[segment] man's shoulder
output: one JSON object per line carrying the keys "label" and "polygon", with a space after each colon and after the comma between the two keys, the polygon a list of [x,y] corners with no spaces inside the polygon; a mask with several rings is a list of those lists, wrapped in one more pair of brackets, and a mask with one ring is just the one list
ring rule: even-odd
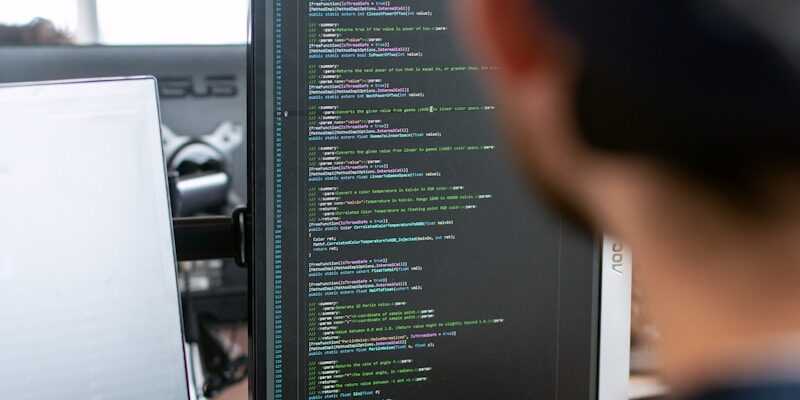
{"label": "man's shoulder", "polygon": [[765,383],[746,385],[743,384],[732,386],[711,389],[706,391],[702,394],[693,397],[692,400],[790,400],[788,399],[796,400],[800,399],[800,381],[795,382]]}

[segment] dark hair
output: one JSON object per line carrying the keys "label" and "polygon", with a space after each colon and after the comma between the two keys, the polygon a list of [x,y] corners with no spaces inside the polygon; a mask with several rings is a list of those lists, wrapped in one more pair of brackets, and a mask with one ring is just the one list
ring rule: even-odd
{"label": "dark hair", "polygon": [[24,25],[0,25],[0,46],[20,46],[43,45],[66,45],[73,44],[73,40],[71,36],[65,32],[56,28],[52,22],[46,19],[41,18],[37,18]]}
{"label": "dark hair", "polygon": [[[781,41],[788,39],[767,31],[741,13],[731,3],[745,4],[749,0],[673,0],[658,2],[635,0],[616,0],[609,2],[578,0],[542,0],[559,27],[578,43],[583,63],[575,105],[581,130],[590,144],[606,150],[650,157],[723,189],[743,192],[773,170],[800,167],[800,76]],[[776,1],[769,4],[797,9],[798,3]],[[750,0],[753,5],[768,7],[763,1]]]}

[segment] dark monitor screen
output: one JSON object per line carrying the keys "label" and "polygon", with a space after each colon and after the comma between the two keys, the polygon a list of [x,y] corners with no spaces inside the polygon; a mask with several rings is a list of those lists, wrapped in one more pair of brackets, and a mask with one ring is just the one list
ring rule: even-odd
{"label": "dark monitor screen", "polygon": [[525,398],[594,399],[597,395],[601,245],[597,237],[575,230],[540,204],[512,166],[495,123],[499,107],[481,91],[480,81],[496,69],[490,63],[464,58],[449,14],[449,0],[338,1],[254,0],[251,60],[251,142],[253,226],[252,389],[255,398],[281,400],[366,399],[373,400]]}

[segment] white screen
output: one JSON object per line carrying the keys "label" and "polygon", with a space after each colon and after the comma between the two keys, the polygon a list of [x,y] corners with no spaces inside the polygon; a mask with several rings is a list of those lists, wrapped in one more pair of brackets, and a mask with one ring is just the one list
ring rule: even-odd
{"label": "white screen", "polygon": [[7,399],[187,399],[187,391],[172,233],[160,133],[155,81],[147,78],[24,86],[0,87],[0,381]]}

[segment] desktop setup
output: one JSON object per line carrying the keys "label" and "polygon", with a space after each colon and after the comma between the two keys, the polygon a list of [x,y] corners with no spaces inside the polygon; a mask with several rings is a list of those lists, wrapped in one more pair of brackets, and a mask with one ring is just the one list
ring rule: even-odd
{"label": "desktop setup", "polygon": [[[15,64],[1,81],[50,83],[0,83],[3,140],[15,146],[0,146],[0,185],[14,201],[0,210],[0,217],[12,223],[1,228],[0,287],[19,287],[16,291],[0,290],[0,301],[31,305],[0,308],[0,320],[20,322],[0,325],[0,378],[13,398],[206,398],[202,367],[191,365],[205,320],[249,323],[248,389],[253,400],[388,400],[458,398],[619,400],[629,398],[631,253],[621,241],[580,230],[543,205],[514,166],[496,125],[500,107],[480,85],[497,67],[465,56],[445,0],[339,1],[252,0],[249,45],[185,48],[0,49],[1,63]],[[47,231],[39,240],[56,251],[36,257],[29,239]],[[59,171],[42,167],[59,161]],[[57,338],[46,327],[58,325]]]}

